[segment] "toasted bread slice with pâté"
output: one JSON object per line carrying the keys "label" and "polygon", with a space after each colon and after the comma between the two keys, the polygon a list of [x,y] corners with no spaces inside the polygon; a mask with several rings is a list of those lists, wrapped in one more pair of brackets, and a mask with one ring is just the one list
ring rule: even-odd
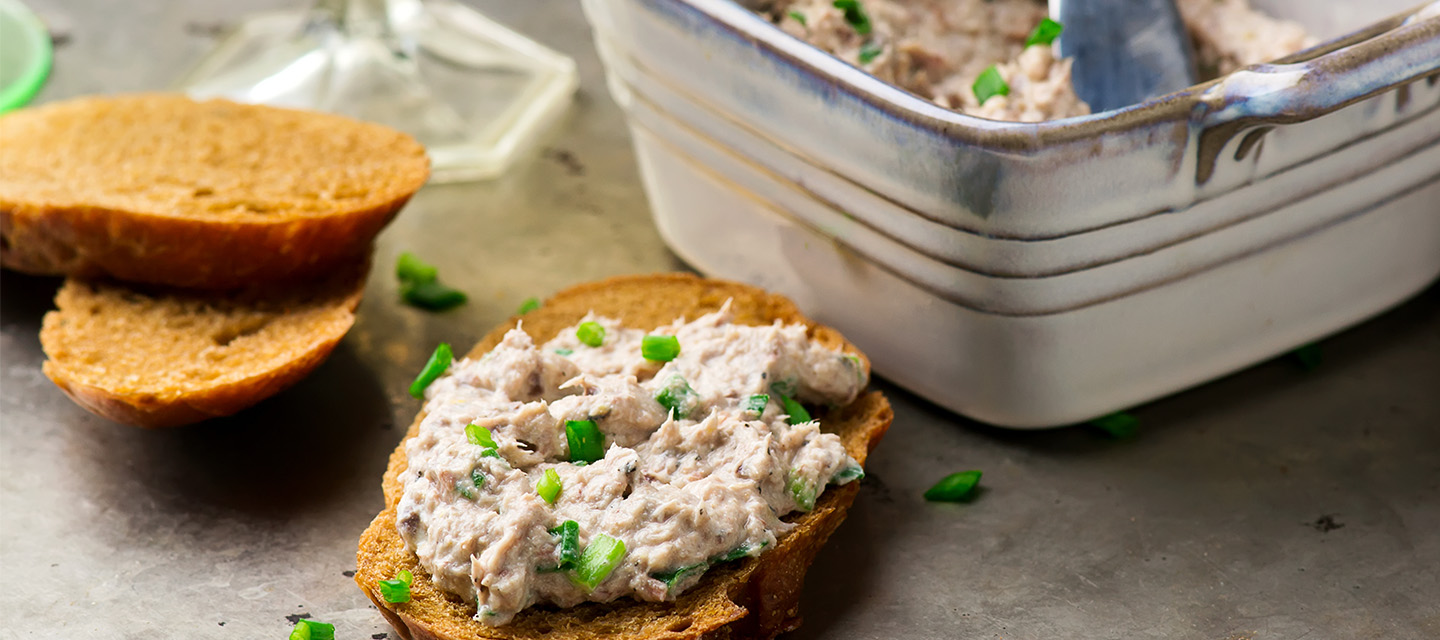
{"label": "toasted bread slice with p\u00e2t\u00e9", "polygon": [[[355,580],[404,640],[626,639],[631,640],[677,640],[701,638],[770,638],[799,626],[798,603],[806,571],[821,546],[843,520],[858,491],[858,483],[827,487],[813,510],[793,518],[798,527],[761,555],[710,569],[699,583],[670,602],[643,602],[624,598],[607,604],[589,603],[567,609],[536,607],[520,612],[510,624],[492,628],[473,619],[477,607],[437,588],[397,532],[396,509],[404,487],[400,478],[407,468],[405,442],[417,435],[422,415],[418,416],[391,457],[382,483],[386,506],[359,539]],[[779,321],[806,324],[811,340],[860,356],[868,372],[869,362],[835,330],[807,320],[789,300],[747,285],[678,274],[617,277],[560,291],[539,309],[516,317],[487,334],[468,354],[477,358],[499,343],[506,332],[519,324],[538,344],[547,341],[591,311],[620,320],[626,327],[653,328],[683,317],[688,321],[714,311],[730,299],[735,323],[757,325]],[[823,431],[838,433],[849,455],[862,464],[893,420],[889,404],[878,391],[861,394],[852,404],[818,414]],[[393,578],[402,569],[414,574],[409,603],[388,603],[380,596],[378,582]]]}
{"label": "toasted bread slice with p\u00e2t\u00e9", "polygon": [[73,99],[15,111],[0,119],[0,265],[30,274],[93,277],[201,289],[230,289],[255,283],[319,277],[348,263],[363,261],[376,235],[428,177],[429,163],[423,147],[410,136],[388,128],[335,115],[216,100],[196,101],[179,94],[139,94]]}

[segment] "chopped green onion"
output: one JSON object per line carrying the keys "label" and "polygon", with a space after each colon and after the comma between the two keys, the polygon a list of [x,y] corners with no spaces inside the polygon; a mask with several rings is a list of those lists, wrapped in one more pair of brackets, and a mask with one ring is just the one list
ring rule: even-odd
{"label": "chopped green onion", "polygon": [[806,15],[796,10],[792,10],[787,13],[789,17],[803,26],[808,28],[808,23]]}
{"label": "chopped green onion", "polygon": [[1024,44],[1026,48],[1035,45],[1049,45],[1060,35],[1063,30],[1062,24],[1045,16],[1037,25],[1028,37]]}
{"label": "chopped green onion", "polygon": [[952,474],[944,478],[924,493],[924,499],[931,501],[941,501],[956,502],[967,501],[973,497],[973,493],[983,473],[978,470],[970,470]]}
{"label": "chopped green onion", "polygon": [[495,448],[487,448],[482,451],[481,456],[483,457],[500,458],[502,457]]}
{"label": "chopped green onion", "polygon": [[865,476],[864,469],[857,464],[851,464],[840,470],[831,478],[830,483],[840,485],[846,484],[851,481],[863,479]]}
{"label": "chopped green onion", "polygon": [[764,549],[769,543],[767,540],[757,545],[743,544],[729,551],[724,554],[711,559],[711,563],[717,563],[728,562],[751,556]]}
{"label": "chopped green onion", "polygon": [[669,362],[680,354],[680,345],[677,337],[664,335],[646,335],[642,340],[641,351],[642,355],[646,360],[658,362]]}
{"label": "chopped green onion", "polygon": [[682,582],[688,577],[704,572],[708,567],[708,563],[703,562],[680,567],[670,571],[651,574],[651,577],[664,582],[668,591],[674,589],[676,585]]}
{"label": "chopped green onion", "polygon": [[453,360],[453,354],[450,346],[446,343],[440,343],[435,350],[427,363],[409,388],[410,396],[422,399],[425,389],[445,372],[450,366]]}
{"label": "chopped green onion", "polygon": [[973,91],[979,104],[983,105],[990,97],[1009,95],[1009,86],[1000,74],[996,65],[992,65],[984,70],[977,78],[972,86]]}
{"label": "chopped green onion", "polygon": [[871,40],[865,42],[860,48],[858,54],[858,61],[862,64],[868,64],[883,52],[883,45]]}
{"label": "chopped green onion", "polygon": [[479,468],[474,468],[471,473],[471,481],[474,487],[477,489],[483,488],[487,478]]}
{"label": "chopped green onion", "polygon": [[626,551],[625,542],[604,534],[596,534],[579,559],[573,581],[591,591],[602,582],[618,566]]}
{"label": "chopped green onion", "polygon": [[802,478],[792,474],[789,478],[787,484],[787,488],[797,506],[800,510],[808,512],[813,510],[816,502],[816,488],[812,486]]}
{"label": "chopped green onion", "polygon": [[306,619],[302,619],[297,621],[289,636],[289,640],[334,640],[334,625]]}
{"label": "chopped green onion", "polygon": [[757,417],[764,413],[769,401],[769,394],[757,394],[749,396],[743,408],[744,412],[754,413]]}
{"label": "chopped green onion", "polygon": [[812,418],[806,409],[798,402],[787,395],[780,393],[777,388],[772,387],[772,391],[776,392],[783,406],[784,410],[787,415],[787,422],[792,425],[800,424],[811,421]]}
{"label": "chopped green onion", "polygon": [[568,419],[565,424],[565,428],[571,461],[593,462],[604,457],[604,436],[593,421],[587,420],[577,421]]}
{"label": "chopped green onion", "polygon": [[866,35],[871,32],[872,26],[869,18],[859,0],[834,0],[833,6],[843,11],[846,22],[852,26],[857,34]]}
{"label": "chopped green onion", "polygon": [[423,282],[436,280],[438,273],[438,268],[423,261],[410,252],[403,252],[399,255],[396,265],[396,277],[403,282]]}
{"label": "chopped green onion", "polygon": [[523,315],[540,308],[541,304],[538,298],[534,297],[530,297],[523,302],[517,311],[517,315]]}
{"label": "chopped green onion", "polygon": [[496,449],[498,446],[491,431],[487,428],[477,424],[471,423],[465,427],[465,432],[467,439],[471,444],[483,447],[489,449]]}
{"label": "chopped green onion", "polygon": [[554,349],[554,353],[564,356],[569,356],[573,354],[573,350],[568,348],[563,348]]}
{"label": "chopped green onion", "polygon": [[1319,343],[1311,343],[1302,346],[1290,352],[1294,358],[1305,371],[1313,371],[1321,365],[1323,358],[1321,346]]}
{"label": "chopped green onion", "polygon": [[555,469],[550,468],[545,470],[541,478],[536,484],[536,490],[539,496],[548,504],[554,504],[558,498],[562,490],[562,481]]}
{"label": "chopped green onion", "polygon": [[581,556],[579,548],[579,526],[577,521],[568,520],[549,532],[560,537],[558,546],[560,557],[560,563],[557,570],[570,570],[577,566]]}
{"label": "chopped green onion", "polygon": [[461,481],[457,481],[455,487],[458,494],[463,498],[469,500],[475,500],[477,495],[471,481],[470,483],[461,479]]}
{"label": "chopped green onion", "polygon": [[397,575],[395,579],[378,581],[382,599],[389,603],[404,603],[411,601],[411,594],[410,589],[413,579],[411,572],[402,569]]}
{"label": "chopped green onion", "polygon": [[781,395],[792,396],[796,395],[798,383],[795,378],[791,377],[776,382],[771,385],[771,390]]}
{"label": "chopped green onion", "polygon": [[677,419],[685,419],[698,403],[698,397],[682,376],[673,375],[666,386],[655,395],[656,401],[667,409]]}
{"label": "chopped green onion", "polygon": [[579,341],[584,344],[591,347],[598,347],[602,345],[606,332],[603,326],[593,321],[588,321],[579,325],[576,331],[576,336]]}
{"label": "chopped green onion", "polygon": [[402,283],[401,291],[403,299],[408,303],[414,306],[433,311],[444,311],[462,305],[469,299],[463,292],[440,283],[434,279],[429,281]]}
{"label": "chopped green onion", "polygon": [[1091,425],[1118,439],[1132,438],[1138,434],[1140,423],[1139,419],[1127,412],[1118,412],[1090,421]]}

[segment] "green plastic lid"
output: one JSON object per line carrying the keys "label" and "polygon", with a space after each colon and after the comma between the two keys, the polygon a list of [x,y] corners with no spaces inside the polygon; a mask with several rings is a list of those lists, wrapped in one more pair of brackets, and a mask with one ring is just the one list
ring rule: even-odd
{"label": "green plastic lid", "polygon": [[17,0],[0,0],[0,114],[23,106],[30,101],[43,85],[50,71],[52,60],[52,45],[47,29],[37,16]]}

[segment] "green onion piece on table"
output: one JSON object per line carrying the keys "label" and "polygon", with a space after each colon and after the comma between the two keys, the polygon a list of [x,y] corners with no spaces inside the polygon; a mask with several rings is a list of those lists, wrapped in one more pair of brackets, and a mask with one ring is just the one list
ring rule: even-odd
{"label": "green onion piece on table", "polygon": [[581,324],[577,327],[576,334],[577,339],[582,343],[591,347],[598,347],[602,345],[606,332],[603,326],[593,321],[588,321]]}
{"label": "green onion piece on table", "polygon": [[538,298],[532,297],[525,300],[518,309],[517,314],[519,315],[523,315],[540,308],[541,304]]}
{"label": "green onion piece on table", "polygon": [[565,428],[571,461],[593,462],[604,457],[604,436],[593,421],[587,420],[580,421],[566,420]]}
{"label": "green onion piece on table", "polygon": [[862,64],[867,64],[871,62],[883,52],[883,46],[875,41],[871,40],[863,43],[858,52],[858,61]]}
{"label": "green onion piece on table", "polygon": [[545,470],[541,478],[536,484],[536,492],[546,503],[554,505],[562,490],[562,481],[555,469],[550,468]]}
{"label": "green onion piece on table", "polygon": [[382,599],[390,603],[405,603],[411,600],[410,588],[413,581],[413,575],[407,570],[401,570],[394,579],[378,581]]}
{"label": "green onion piece on table", "polygon": [[983,105],[990,97],[1009,95],[1009,86],[1000,74],[996,65],[992,65],[984,70],[977,78],[972,86],[973,91],[979,104]]}
{"label": "green onion piece on table", "polygon": [[764,413],[769,401],[769,394],[756,394],[751,396],[746,400],[743,411],[755,414],[757,417]]}
{"label": "green onion piece on table", "polygon": [[435,350],[427,363],[410,387],[409,392],[412,397],[423,398],[424,390],[447,370],[453,361],[453,354],[450,346],[446,343],[440,343]]}
{"label": "green onion piece on table", "polygon": [[1140,420],[1131,414],[1124,412],[1118,412],[1091,421],[1091,425],[1105,432],[1112,437],[1119,439],[1131,438],[1139,434]]}
{"label": "green onion piece on table", "polygon": [[559,537],[558,547],[560,558],[559,570],[570,570],[575,568],[578,564],[581,556],[579,548],[579,526],[577,521],[568,520],[549,532]]}
{"label": "green onion piece on table", "polygon": [[1045,16],[1037,25],[1028,37],[1024,44],[1027,48],[1034,45],[1049,45],[1063,32],[1063,25]]}
{"label": "green onion piece on table", "polygon": [[471,444],[483,447],[489,449],[496,449],[498,446],[491,431],[487,428],[477,424],[471,423],[465,427],[465,432],[467,439]]}
{"label": "green onion piece on table", "polygon": [[297,621],[289,636],[289,640],[334,640],[334,625],[306,619]]}
{"label": "green onion piece on table", "polygon": [[924,493],[924,499],[931,501],[960,502],[970,500],[983,472],[976,470],[969,470],[948,475]]}
{"label": "green onion piece on table", "polygon": [[680,345],[677,337],[664,335],[647,335],[642,340],[641,351],[642,355],[646,360],[658,362],[667,362],[672,360],[680,354]]}
{"label": "green onion piece on table", "polygon": [[579,559],[573,581],[591,591],[602,582],[618,566],[626,551],[625,542],[604,534],[596,534]]}
{"label": "green onion piece on table", "polygon": [[410,252],[401,252],[396,264],[396,277],[403,282],[422,282],[435,280],[438,276],[438,268],[423,261]]}
{"label": "green onion piece on table", "polygon": [[812,418],[806,409],[797,401],[773,388],[772,389],[778,396],[788,417],[787,420],[788,424],[795,425],[811,421]]}
{"label": "green onion piece on table", "polygon": [[860,35],[868,35],[872,30],[872,25],[868,16],[859,0],[834,0],[833,6],[842,10],[846,22]]}
{"label": "green onion piece on table", "polygon": [[434,280],[428,281],[402,284],[401,291],[403,299],[408,303],[414,306],[433,311],[444,311],[462,305],[469,299],[463,292],[440,283]]}

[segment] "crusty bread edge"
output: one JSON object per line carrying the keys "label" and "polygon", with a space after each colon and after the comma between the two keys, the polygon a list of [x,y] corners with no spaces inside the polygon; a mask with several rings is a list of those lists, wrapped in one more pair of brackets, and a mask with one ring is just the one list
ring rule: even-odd
{"label": "crusty bread edge", "polygon": [[[843,520],[858,491],[858,482],[826,490],[814,510],[796,519],[797,529],[763,555],[714,569],[672,605],[681,615],[660,609],[669,605],[622,600],[608,605],[581,605],[622,616],[629,609],[660,624],[634,619],[623,637],[635,639],[738,638],[770,638],[799,626],[798,604],[805,573],[823,544]],[[483,626],[455,613],[467,606],[431,584],[413,554],[406,550],[395,528],[396,510],[402,488],[400,477],[407,467],[405,443],[417,434],[423,413],[417,417],[390,458],[384,478],[385,509],[375,517],[361,537],[357,552],[356,583],[404,640],[446,640],[602,637],[571,625],[553,633],[550,624],[532,624],[538,619],[561,614],[534,610],[523,612],[512,625],[495,628]],[[582,303],[618,288],[691,287],[694,297],[679,306],[690,318],[705,310],[692,308],[708,295],[710,309],[730,293],[742,293],[759,308],[735,309],[767,321],[801,322],[808,326],[812,339],[859,356],[868,372],[869,360],[835,330],[809,320],[787,299],[744,284],[680,274],[657,274],[617,277],[580,285],[560,292],[530,314],[515,317],[490,332],[468,354],[477,358],[498,343],[508,329],[558,313],[554,321],[561,326],[575,323],[588,307]],[[887,430],[894,415],[882,394],[869,391],[847,406],[822,416],[822,427],[833,421],[850,428],[841,435],[848,452],[862,463]],[[377,580],[387,579],[403,568],[417,575],[411,600],[449,601],[451,616],[466,619],[433,620],[417,618],[415,605],[386,603],[378,592]],[[599,306],[593,310],[604,315],[624,315]]]}

